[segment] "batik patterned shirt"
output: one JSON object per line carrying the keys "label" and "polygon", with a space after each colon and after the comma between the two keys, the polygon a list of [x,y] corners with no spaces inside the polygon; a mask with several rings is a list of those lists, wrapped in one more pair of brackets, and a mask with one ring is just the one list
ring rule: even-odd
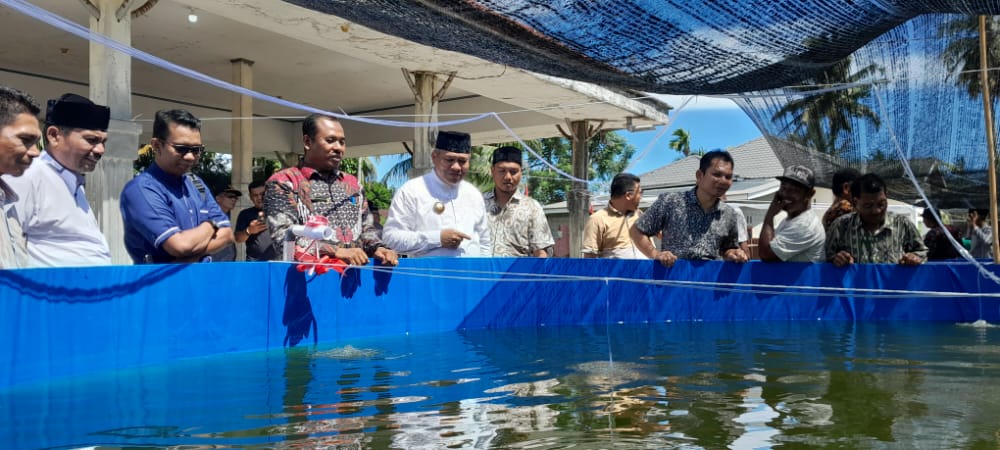
{"label": "batik patterned shirt", "polygon": [[635,227],[645,235],[652,236],[662,231],[661,250],[669,251],[679,258],[688,259],[721,259],[725,251],[739,248],[739,220],[738,213],[734,207],[720,200],[707,211],[702,208],[695,194],[695,188],[682,193],[663,193],[657,199],[636,222]]}
{"label": "batik patterned shirt", "polygon": [[835,220],[827,231],[826,256],[828,261],[832,261],[838,252],[845,251],[851,254],[856,263],[897,263],[905,253],[913,253],[926,261],[927,250],[914,224],[902,215],[887,214],[884,224],[872,233],[864,228],[860,216],[856,213],[850,213]]}
{"label": "batik patterned shirt", "polygon": [[833,222],[838,218],[854,211],[853,206],[849,200],[841,199],[834,202],[823,215],[822,224],[827,230]]}
{"label": "batik patterned shirt", "polygon": [[535,200],[520,193],[516,192],[506,205],[502,207],[496,203],[495,192],[492,190],[484,194],[485,207],[489,223],[492,242],[492,256],[532,256],[535,251],[544,249],[550,253],[554,243],[550,228],[541,205]]}
{"label": "batik patterned shirt", "polygon": [[[359,247],[372,257],[379,247],[384,247],[376,229],[357,179],[353,175],[338,172],[325,175],[308,167],[292,167],[276,172],[267,180],[264,198],[264,208],[273,242],[280,256],[287,231],[294,225],[304,224],[311,215],[325,216],[334,232],[334,238],[318,242],[321,252],[332,255],[337,248]],[[297,237],[295,250],[302,250],[310,245],[312,239]]]}

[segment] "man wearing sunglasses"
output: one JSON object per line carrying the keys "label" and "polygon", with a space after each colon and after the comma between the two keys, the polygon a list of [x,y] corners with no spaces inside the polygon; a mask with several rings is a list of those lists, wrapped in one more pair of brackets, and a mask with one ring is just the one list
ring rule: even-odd
{"label": "man wearing sunglasses", "polygon": [[111,265],[110,249],[87,200],[84,189],[85,174],[94,170],[105,151],[110,114],[109,107],[95,104],[90,100],[79,95],[68,93],[58,99],[48,100],[44,131],[46,148],[36,163],[30,166],[22,177],[7,179],[8,183],[20,195],[16,208],[27,243],[28,267]]}
{"label": "man wearing sunglasses", "polygon": [[122,192],[120,205],[125,229],[125,245],[135,264],[210,261],[210,255],[233,242],[233,235],[228,216],[221,210],[202,179],[190,172],[205,149],[201,142],[200,120],[185,110],[160,110],[155,115],[151,144],[155,157],[152,165],[129,182]]}

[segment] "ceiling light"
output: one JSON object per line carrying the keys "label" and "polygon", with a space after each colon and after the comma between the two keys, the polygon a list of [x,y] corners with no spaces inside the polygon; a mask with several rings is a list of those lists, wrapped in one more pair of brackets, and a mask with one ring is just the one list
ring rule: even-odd
{"label": "ceiling light", "polygon": [[197,23],[199,18],[197,14],[192,10],[190,10],[188,17],[187,15],[187,20],[191,23]]}

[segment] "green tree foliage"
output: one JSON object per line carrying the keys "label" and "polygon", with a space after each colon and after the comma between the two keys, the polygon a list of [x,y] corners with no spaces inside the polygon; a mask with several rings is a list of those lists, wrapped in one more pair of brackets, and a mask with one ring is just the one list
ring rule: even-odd
{"label": "green tree foliage", "polygon": [[275,159],[271,159],[264,157],[256,157],[252,159],[252,179],[255,181],[265,181],[275,172],[276,172],[282,168],[281,162]]}
{"label": "green tree foliage", "polygon": [[399,186],[408,180],[408,172],[413,166],[412,155],[401,158],[397,163],[393,165],[385,175],[383,175],[380,181],[387,185]]}
{"label": "green tree foliage", "polygon": [[691,154],[690,135],[687,131],[681,128],[677,128],[672,134],[674,136],[669,143],[669,148],[682,154],[686,157]]}
{"label": "green tree foliage", "polygon": [[[203,179],[209,189],[213,191],[220,190],[230,185],[231,181],[231,164],[230,159],[222,154],[208,151],[200,153],[198,161],[191,171]],[[137,159],[133,163],[134,172],[137,174],[153,164],[155,157],[151,148],[149,145],[145,145],[139,150]]]}
{"label": "green tree foliage", "polygon": [[[625,168],[636,151],[635,147],[627,143],[624,137],[614,132],[605,132],[590,140],[588,147],[590,166],[587,180],[608,181]],[[555,172],[541,161],[530,157],[525,176],[528,180],[530,195],[544,205],[566,200],[566,193],[571,187],[571,181]],[[528,142],[542,157],[566,173],[572,174],[572,145],[569,140],[562,138],[546,138]]]}
{"label": "green tree foliage", "polygon": [[[941,25],[938,31],[938,36],[950,40],[941,56],[942,61],[949,72],[954,76],[957,85],[965,88],[971,97],[980,97],[982,93],[982,86],[980,78],[980,59],[979,26],[978,16],[969,16],[955,19]],[[989,15],[986,19],[986,31],[988,52],[987,56],[988,68],[1000,60],[1000,18]],[[991,94],[991,102],[995,107],[997,98],[1000,97],[1000,78],[993,73],[989,78],[989,86]]]}
{"label": "green tree foliage", "polygon": [[492,167],[492,157],[493,151],[498,147],[492,146],[475,146],[472,152],[469,171],[466,176],[466,180],[476,186],[479,190],[484,192],[493,188]]}
{"label": "green tree foliage", "polygon": [[[855,121],[864,120],[873,124],[876,128],[880,126],[880,121],[876,113],[861,101],[871,96],[871,88],[868,84],[844,89],[833,90],[813,95],[808,95],[790,102],[773,114],[772,121],[778,121],[787,116],[791,119],[786,130],[791,141],[805,145],[823,153],[838,155],[844,151],[843,145],[839,143],[843,133],[852,131]],[[813,79],[804,82],[821,87],[832,87],[870,81],[875,74],[883,70],[874,63],[852,73],[850,71],[852,58],[848,57],[838,62]]]}
{"label": "green tree foliage", "polygon": [[366,198],[370,200],[381,210],[386,210],[388,209],[395,191],[379,181],[371,181],[364,183],[364,194]]}
{"label": "green tree foliage", "polygon": [[340,169],[344,172],[357,176],[358,176],[360,166],[361,172],[364,180],[375,179],[377,176],[377,169],[374,163],[368,158],[346,158],[341,161]]}

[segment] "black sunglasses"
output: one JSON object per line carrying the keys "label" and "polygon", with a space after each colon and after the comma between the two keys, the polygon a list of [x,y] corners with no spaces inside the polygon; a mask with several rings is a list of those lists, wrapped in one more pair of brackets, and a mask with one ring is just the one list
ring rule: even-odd
{"label": "black sunglasses", "polygon": [[163,142],[167,145],[171,147],[182,156],[191,153],[198,155],[202,153],[205,149],[205,145],[189,145],[175,144],[167,142]]}

